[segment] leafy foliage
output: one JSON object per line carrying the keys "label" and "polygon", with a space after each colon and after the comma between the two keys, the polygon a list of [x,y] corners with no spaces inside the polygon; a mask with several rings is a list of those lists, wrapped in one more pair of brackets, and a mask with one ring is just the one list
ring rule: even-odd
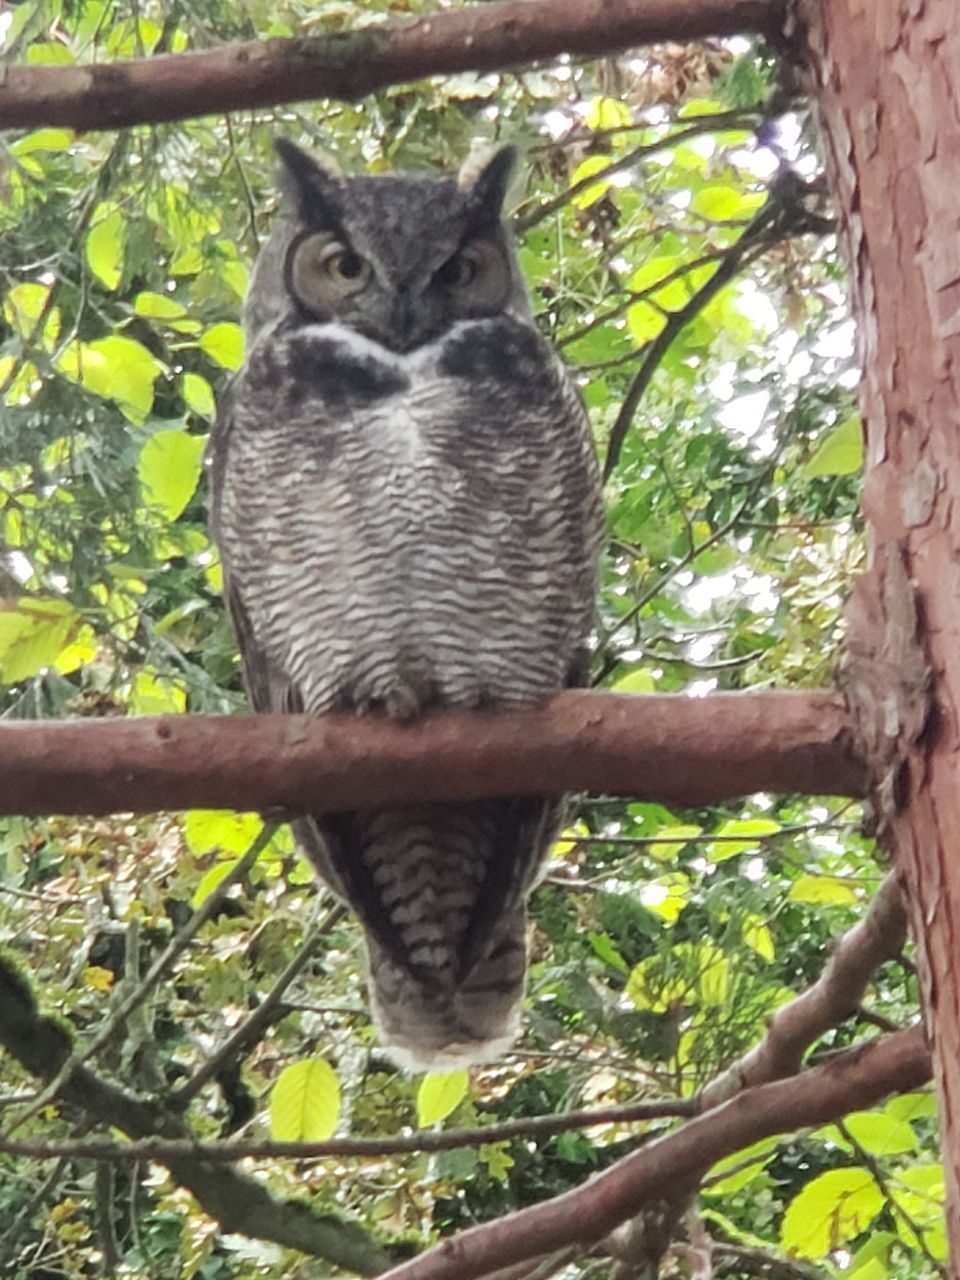
{"label": "leafy foliage", "polygon": [[[473,143],[520,137],[529,156],[514,215],[540,324],[577,372],[603,450],[617,431],[623,443],[607,485],[610,530],[595,657],[596,681],[623,691],[689,693],[830,681],[845,585],[862,556],[856,507],[859,435],[843,282],[807,120],[798,104],[785,111],[766,52],[737,42],[512,75],[462,75],[389,90],[358,104],[324,104],[105,135],[46,128],[5,139],[0,174],[0,706],[7,717],[230,711],[244,705],[236,657],[219,598],[220,572],[207,530],[200,462],[216,396],[243,357],[237,316],[257,245],[277,204],[270,140],[278,131],[336,152],[346,168],[456,168]],[[697,813],[592,798],[578,802],[533,906],[534,944],[526,1037],[501,1063],[419,1083],[397,1074],[375,1050],[365,1006],[358,930],[326,898],[281,831],[96,1064],[142,1091],[180,1090],[197,1134],[388,1135],[408,1125],[480,1124],[644,1097],[687,1097],[759,1038],[772,1012],[818,977],[831,939],[858,918],[880,874],[853,805],[765,795]],[[88,1038],[185,920],[234,868],[260,827],[252,816],[198,813],[146,820],[6,822],[0,830],[0,940],[36,974],[43,1002]],[[702,1197],[702,1218],[718,1241],[799,1255],[858,1280],[934,1275],[944,1250],[931,1101],[923,1094],[822,1132],[763,1145],[716,1170]],[[0,1257],[9,1276],[90,1275],[105,1250],[135,1272],[216,1278],[313,1274],[302,1256],[217,1233],[163,1171],[122,1164],[96,1204],[90,1163],[21,1161],[0,1194]],[[573,1186],[667,1122],[651,1121],[392,1160],[268,1164],[261,1175],[279,1195],[305,1190],[389,1239],[416,1243]],[[5,35],[11,55],[29,63],[62,65],[202,47],[220,41],[342,29],[378,13],[423,12],[421,0],[236,6],[44,0],[14,9]],[[879,974],[867,1009],[823,1039],[822,1052],[849,1046],[867,1023],[909,1021],[916,996],[908,969],[890,964]],[[23,1122],[22,1136],[65,1136],[73,1122],[48,1108]],[[250,1040],[217,1057],[282,980],[286,984]],[[3,1058],[3,1086],[14,1101],[35,1084]],[[608,1275],[604,1261],[581,1259],[565,1275]],[[302,950],[305,921],[324,924]]]}

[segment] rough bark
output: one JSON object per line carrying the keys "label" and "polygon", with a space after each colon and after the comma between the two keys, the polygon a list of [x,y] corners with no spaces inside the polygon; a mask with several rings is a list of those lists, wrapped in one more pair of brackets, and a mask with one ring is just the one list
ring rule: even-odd
{"label": "rough bark", "polygon": [[67,67],[9,67],[0,79],[0,128],[62,124],[78,130],[110,129],[319,98],[354,100],[383,87],[435,74],[513,68],[566,53],[589,56],[663,40],[693,39],[756,32],[776,35],[782,22],[777,0],[513,0],[508,3],[474,5],[426,16],[413,22],[371,25],[352,32],[224,46],[207,51],[108,64]]}
{"label": "rough bark", "polygon": [[928,1030],[934,1045],[947,1176],[948,1226],[954,1269],[960,1266],[960,627],[960,229],[957,178],[960,167],[960,11],[955,0],[800,0],[800,33],[825,131],[836,188],[843,211],[864,375],[860,391],[868,441],[864,505],[869,527],[870,567],[852,596],[845,680],[863,748],[874,772],[879,823],[907,891]]}
{"label": "rough bark", "polygon": [[181,717],[0,723],[0,814],[147,812],[195,807],[325,812],[371,804],[468,799],[507,794],[554,794],[583,790],[694,806],[761,791],[861,796],[866,776],[851,746],[843,700],[833,693],[811,690],[724,694],[696,700],[677,695],[628,696],[584,691],[562,693],[541,709],[513,713],[438,715],[407,727],[374,717],[332,716]]}

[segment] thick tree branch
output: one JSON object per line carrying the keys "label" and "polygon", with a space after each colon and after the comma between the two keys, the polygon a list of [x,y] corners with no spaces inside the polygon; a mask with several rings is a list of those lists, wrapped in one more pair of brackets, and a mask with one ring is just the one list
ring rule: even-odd
{"label": "thick tree branch", "polygon": [[[335,1262],[339,1265],[365,1275],[378,1273],[386,1263],[385,1255],[357,1224],[304,1201],[278,1199],[251,1177],[188,1155],[162,1161],[176,1181],[193,1193],[201,1207],[227,1231],[246,1232]],[[48,1082],[56,1077],[71,1058],[71,1040],[64,1023],[41,1014],[30,989],[11,963],[0,958],[0,1045],[29,1072]],[[66,1076],[58,1095],[69,1111],[79,1111],[87,1119],[116,1127],[135,1139],[158,1133],[169,1138],[187,1138],[188,1131],[180,1119],[171,1116],[159,1103],[147,1101],[97,1075],[86,1066],[73,1065]]]}
{"label": "thick tree branch", "polygon": [[665,1187],[697,1181],[715,1162],[764,1138],[803,1127],[825,1124],[863,1107],[869,1107],[890,1093],[915,1089],[930,1079],[931,1065],[920,1026],[868,1043],[804,1074],[744,1091],[730,1101],[637,1151],[580,1187],[535,1206],[459,1234],[417,1258],[387,1272],[382,1280],[475,1280],[488,1272],[577,1243],[589,1244],[605,1236],[648,1201],[662,1196]]}
{"label": "thick tree branch", "polygon": [[406,727],[376,717],[332,716],[314,720],[302,716],[176,717],[0,723],[0,814],[149,812],[200,807],[321,813],[375,804],[588,791],[697,806],[758,791],[860,796],[865,791],[865,773],[850,744],[843,701],[830,691],[808,690],[719,694],[703,700],[676,695],[629,696],[587,691],[564,692],[539,709],[505,713],[441,714]]}
{"label": "thick tree branch", "polygon": [[110,129],[319,98],[354,100],[377,89],[430,75],[517,67],[566,54],[591,56],[658,41],[692,39],[756,32],[774,35],[781,29],[781,9],[777,0],[540,0],[476,5],[429,15],[410,23],[370,25],[359,30],[308,38],[278,39],[228,46],[206,51],[109,64],[47,67],[8,67],[0,82],[0,128],[62,124],[80,130]]}

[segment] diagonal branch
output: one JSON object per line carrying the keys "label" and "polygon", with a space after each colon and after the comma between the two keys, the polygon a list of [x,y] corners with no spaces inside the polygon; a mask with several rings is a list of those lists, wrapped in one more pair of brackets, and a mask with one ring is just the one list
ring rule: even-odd
{"label": "diagonal branch", "polygon": [[789,1076],[799,1070],[805,1050],[820,1036],[853,1014],[879,965],[899,955],[906,937],[906,917],[895,873],[890,873],[883,881],[864,918],[839,939],[829,962],[815,984],[774,1014],[764,1037],[758,1044],[703,1090],[699,1098],[704,1111],[722,1102],[737,1090]]}
{"label": "diagonal branch", "polygon": [[376,716],[336,715],[313,720],[305,716],[167,717],[63,721],[0,721],[0,814],[150,812],[201,807],[322,813],[376,804],[475,799],[495,795],[549,795],[580,790],[696,806],[758,791],[863,796],[867,776],[850,743],[843,699],[826,690],[743,692],[693,699],[680,695],[623,695],[581,690],[559,694],[542,707],[523,711],[438,714],[406,727]]}
{"label": "diagonal branch", "polygon": [[589,1244],[607,1235],[651,1199],[661,1197],[665,1186],[695,1183],[715,1162],[764,1138],[803,1127],[824,1124],[876,1102],[890,1093],[915,1089],[930,1079],[931,1065],[920,1026],[863,1045],[801,1075],[752,1088],[623,1159],[582,1186],[537,1205],[458,1234],[424,1254],[387,1272],[382,1280],[474,1280],[496,1269],[553,1252],[568,1244]]}

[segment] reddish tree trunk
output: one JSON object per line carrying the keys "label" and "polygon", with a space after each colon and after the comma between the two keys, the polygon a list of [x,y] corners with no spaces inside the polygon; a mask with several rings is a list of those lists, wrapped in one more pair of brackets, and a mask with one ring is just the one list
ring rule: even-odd
{"label": "reddish tree trunk", "polygon": [[864,750],[876,781],[879,822],[907,892],[929,1036],[934,1048],[947,1176],[948,1228],[954,1269],[960,1266],[960,741],[960,215],[960,5],[946,0],[801,0],[800,13],[814,94],[819,104],[844,220],[861,348],[867,455],[864,508],[869,523],[870,566],[851,600],[846,682]]}

